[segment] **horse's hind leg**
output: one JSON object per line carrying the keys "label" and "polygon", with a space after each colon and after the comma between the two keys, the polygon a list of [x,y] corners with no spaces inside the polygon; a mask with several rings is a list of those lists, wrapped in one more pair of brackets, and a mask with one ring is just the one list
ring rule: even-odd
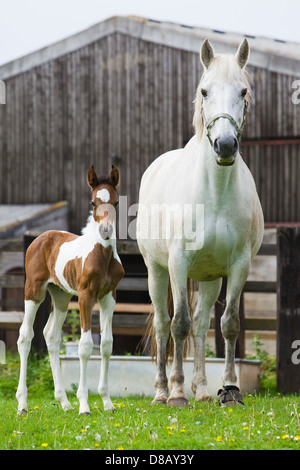
{"label": "horse's hind leg", "polygon": [[156,393],[152,403],[166,403],[168,398],[168,382],[166,372],[166,365],[167,345],[170,334],[170,322],[171,322],[167,306],[167,301],[169,278],[168,271],[156,264],[147,264],[148,270],[148,280],[149,294],[154,307],[153,327],[154,327],[156,341],[157,371],[155,379],[155,385]]}
{"label": "horse's hind leg", "polygon": [[217,300],[221,287],[221,278],[214,281],[204,282],[199,282],[199,293],[197,305],[193,317],[193,328],[194,350],[194,366],[192,388],[196,400],[199,401],[206,400],[210,398],[207,388],[207,382],[205,370],[205,356],[206,336],[210,323],[210,316],[211,310]]}
{"label": "horse's hind leg", "polygon": [[47,323],[43,331],[49,354],[55,390],[55,398],[60,402],[63,409],[65,411],[71,408],[71,406],[68,400],[64,389],[59,358],[59,351],[61,340],[61,336],[62,326],[66,318],[68,306],[71,296],[63,291],[58,287],[52,284],[49,284],[48,289],[51,295],[53,306],[53,310],[50,315]]}
{"label": "horse's hind leg", "polygon": [[[45,288],[41,288],[40,294],[37,298],[40,300],[30,300],[27,298],[24,303],[24,318],[19,333],[19,337],[17,342],[20,359],[20,372],[18,388],[16,393],[16,397],[18,401],[18,414],[26,413],[28,411],[27,404],[27,387],[26,383],[27,367],[27,361],[31,346],[31,342],[34,335],[33,325],[37,311],[45,296]],[[26,285],[25,287],[25,295],[26,293]]]}

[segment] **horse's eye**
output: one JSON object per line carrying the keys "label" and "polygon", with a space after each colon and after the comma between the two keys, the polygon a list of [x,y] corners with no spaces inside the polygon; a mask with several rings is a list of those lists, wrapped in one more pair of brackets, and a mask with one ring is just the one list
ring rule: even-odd
{"label": "horse's eye", "polygon": [[94,201],[90,201],[90,203],[92,206],[93,207],[97,206],[96,205]]}
{"label": "horse's eye", "polygon": [[114,206],[116,209],[119,204],[119,201],[116,201],[114,204]]}
{"label": "horse's eye", "polygon": [[246,95],[248,91],[248,89],[246,88],[244,88],[241,93],[241,96],[244,98]]}
{"label": "horse's eye", "polygon": [[207,90],[202,88],[201,91],[202,96],[205,98],[207,97]]}

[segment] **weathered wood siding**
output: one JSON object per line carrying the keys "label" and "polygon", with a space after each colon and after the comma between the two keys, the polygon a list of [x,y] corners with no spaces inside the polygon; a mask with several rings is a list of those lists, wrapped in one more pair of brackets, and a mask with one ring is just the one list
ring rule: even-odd
{"label": "weathered wood siding", "polygon": [[[130,204],[137,202],[141,175],[151,161],[163,152],[184,145],[193,133],[192,126],[193,101],[202,70],[198,54],[156,44],[118,33],[114,33],[78,50],[5,80],[7,93],[6,105],[0,106],[0,203],[45,203],[66,200],[70,203],[71,215],[70,228],[77,233],[85,223],[89,206],[89,191],[85,179],[86,169],[93,163],[99,173],[106,173],[110,169],[112,153],[120,157],[121,184],[120,193],[128,196]],[[300,221],[300,200],[298,183],[300,179],[300,144],[260,145],[242,147],[242,153],[254,176],[267,222]],[[292,103],[292,83],[296,78],[252,67],[253,85],[253,99],[243,140],[300,138],[300,106]]]}

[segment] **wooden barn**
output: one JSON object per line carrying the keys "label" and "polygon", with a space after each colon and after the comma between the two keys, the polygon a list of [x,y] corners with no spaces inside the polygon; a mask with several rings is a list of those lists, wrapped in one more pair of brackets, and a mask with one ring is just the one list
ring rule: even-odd
{"label": "wooden barn", "polygon": [[[132,17],[113,17],[78,34],[0,67],[0,78],[6,83],[6,105],[0,105],[0,171],[1,177],[0,204],[13,204],[52,203],[66,199],[70,206],[70,229],[78,233],[85,223],[88,211],[89,193],[85,179],[86,170],[92,162],[100,173],[106,173],[113,161],[119,166],[122,176],[120,194],[128,196],[128,205],[137,202],[140,178],[146,167],[161,153],[184,145],[193,134],[192,121],[193,101],[202,70],[199,58],[199,51],[203,39],[208,37],[217,52],[233,52],[242,38],[242,34],[234,34]],[[276,40],[248,37],[251,46],[250,69],[253,80],[253,99],[243,138],[242,153],[254,176],[263,207],[266,222],[300,222],[300,203],[299,192],[300,170],[300,104],[295,104],[293,99],[300,76],[300,45]]]}
{"label": "wooden barn", "polygon": [[[91,163],[99,173],[106,174],[114,162],[119,168],[121,173],[120,195],[127,197],[128,207],[137,202],[140,180],[144,171],[155,158],[165,151],[184,146],[193,134],[193,101],[202,70],[199,58],[200,47],[205,38],[209,38],[217,52],[234,52],[244,35],[132,17],[113,17],[73,36],[0,67],[0,78],[6,84],[6,105],[0,105],[0,205],[56,204],[60,201],[67,201],[69,209],[68,228],[77,234],[85,224],[89,208],[89,190],[86,183],[86,172]],[[282,223],[300,223],[300,44],[247,36],[251,49],[249,68],[252,77],[253,97],[241,145],[241,152],[254,177],[263,208],[266,226]],[[141,333],[145,320],[136,316],[136,335]],[[133,268],[134,272],[143,271],[137,258]],[[120,319],[119,330],[127,327]],[[123,239],[129,238],[127,232],[122,230]],[[125,225],[131,222],[132,217],[125,218]],[[124,282],[130,291],[130,279]],[[142,299],[139,291],[134,301]],[[127,301],[126,294],[120,301]]]}

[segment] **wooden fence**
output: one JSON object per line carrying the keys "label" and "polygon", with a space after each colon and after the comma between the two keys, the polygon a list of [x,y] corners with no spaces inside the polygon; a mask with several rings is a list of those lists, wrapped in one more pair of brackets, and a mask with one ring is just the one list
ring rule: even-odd
{"label": "wooden fence", "polygon": [[[118,285],[118,299],[113,320],[113,326],[114,334],[121,335],[134,335],[141,336],[146,332],[148,314],[153,311],[148,294],[147,271],[136,244],[136,242],[118,242],[118,252],[125,267],[125,275]],[[276,319],[265,318],[245,318],[241,307],[241,332],[239,340],[239,357],[244,357],[244,338],[245,330],[276,330],[277,324]],[[216,349],[218,357],[222,357],[224,353],[222,343],[222,337],[219,326],[219,319],[223,312],[222,306],[225,298],[224,287],[215,308],[215,317],[211,317],[211,328],[216,330]],[[23,311],[0,311],[0,328],[19,328],[23,315]],[[247,281],[243,292],[257,292],[272,293],[276,292],[276,282],[264,281]],[[6,274],[0,276],[0,287],[11,288],[23,288],[25,279],[24,275]],[[24,251],[24,245],[22,241],[0,241],[0,251]],[[276,255],[276,245],[262,245],[258,255]],[[92,331],[99,332],[99,324],[94,318]],[[78,308],[78,301],[71,301],[69,308]],[[97,303],[94,308],[94,312],[98,311]],[[0,307],[4,302],[0,300]]]}
{"label": "wooden fence", "polygon": [[[298,356],[294,354],[293,347],[299,343],[299,357],[300,355],[300,226],[283,226],[277,228],[277,245],[271,245],[263,244],[260,249],[258,255],[277,256],[277,281],[247,281],[243,292],[266,293],[277,293],[277,319],[247,318],[244,314],[243,301],[240,310],[241,332],[237,346],[237,357],[244,357],[245,348],[244,343],[245,330],[272,330],[277,331],[277,364],[278,390],[284,393],[295,392],[300,392],[300,374]],[[125,293],[125,300],[117,303],[114,316],[113,329],[114,334],[120,334],[141,335],[145,332],[148,314],[152,309],[148,295],[147,272],[135,242],[119,242],[118,251],[125,265],[126,274],[119,284],[118,289],[119,294]],[[223,357],[223,345],[220,330],[220,317],[223,312],[223,306],[225,287],[224,281],[222,291],[215,307],[215,315],[211,320],[211,328],[215,328],[216,352],[218,357]],[[10,312],[0,311],[0,328],[19,328],[24,313],[20,311]],[[2,275],[0,279],[0,286],[5,288],[16,287],[22,288],[24,284],[24,276]],[[24,249],[23,243],[18,241],[0,241],[0,251],[19,251]],[[77,303],[71,303],[70,308],[77,307]],[[131,268],[126,269],[130,263],[132,259]],[[49,304],[45,310],[49,311]]]}

